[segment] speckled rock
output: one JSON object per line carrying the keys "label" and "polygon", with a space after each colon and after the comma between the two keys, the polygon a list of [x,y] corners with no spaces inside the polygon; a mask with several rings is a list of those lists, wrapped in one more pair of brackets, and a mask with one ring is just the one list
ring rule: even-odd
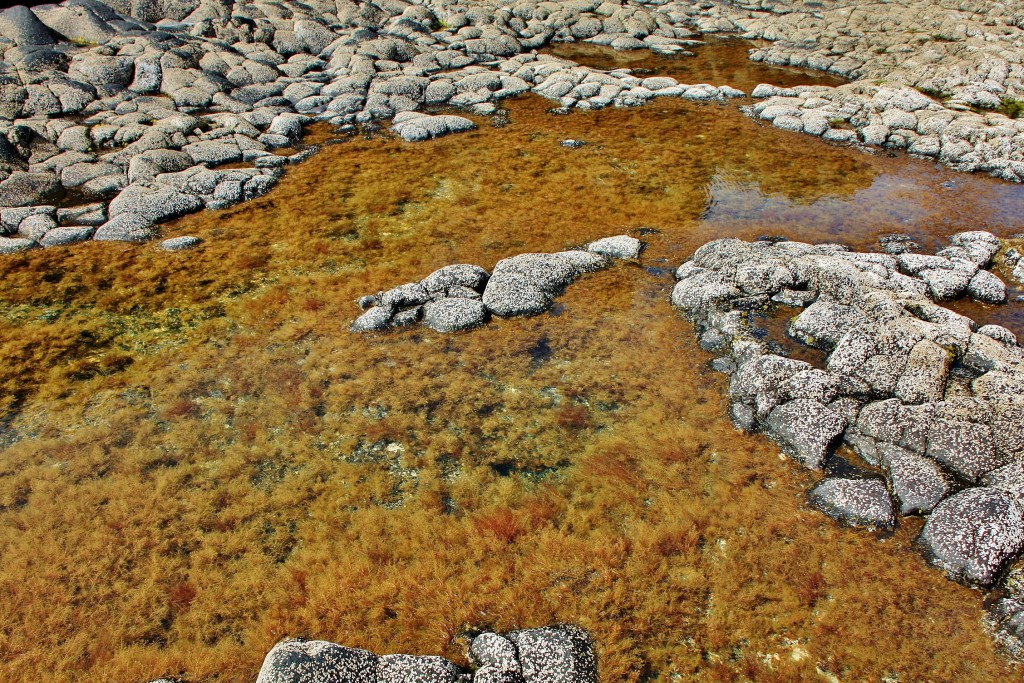
{"label": "speckled rock", "polygon": [[308,641],[290,640],[279,643],[267,654],[255,683],[379,683],[377,671],[379,657],[364,650],[349,648],[324,641]]}
{"label": "speckled rock", "polygon": [[846,427],[846,421],[842,416],[830,408],[817,401],[808,399],[796,399],[773,409],[767,420],[768,433],[778,441],[803,465],[812,469],[820,469],[825,459]]}
{"label": "speckled rock", "polygon": [[444,298],[426,303],[423,308],[423,324],[438,332],[447,333],[479,327],[485,323],[487,318],[487,309],[481,301],[464,298]]}
{"label": "speckled rock", "polygon": [[510,632],[506,637],[517,647],[525,683],[598,683],[597,659],[589,634],[581,628],[571,625],[560,625]]}
{"label": "speckled rock", "polygon": [[461,669],[446,659],[436,656],[418,656],[399,654],[385,655],[378,657],[376,683],[468,683],[469,677],[464,675]]}
{"label": "speckled rock", "polygon": [[420,284],[429,292],[441,292],[454,285],[467,287],[481,293],[489,278],[487,271],[475,265],[467,264],[455,264],[440,268],[421,280]]}
{"label": "speckled rock", "polygon": [[879,463],[888,476],[894,494],[899,504],[901,515],[908,515],[921,513],[927,514],[944,498],[952,492],[953,488],[951,480],[935,462],[892,444],[879,444],[877,447]]}
{"label": "speckled rock", "polygon": [[471,660],[482,667],[487,666],[503,671],[520,672],[521,668],[518,658],[518,652],[514,643],[503,636],[493,633],[482,633],[473,639],[470,646],[469,655]]}
{"label": "speckled rock", "polygon": [[594,253],[613,258],[624,259],[637,259],[644,247],[644,243],[637,239],[627,235],[620,235],[606,238],[592,242],[586,246],[587,250]]}
{"label": "speckled rock", "polygon": [[1020,509],[1007,492],[991,487],[977,487],[964,490],[946,499],[933,510],[921,534],[920,542],[932,562],[947,572],[951,579],[973,585],[989,586],[995,581],[1004,565],[1024,548],[1024,520]]}
{"label": "speckled rock", "polygon": [[160,248],[167,251],[180,251],[194,248],[203,242],[201,238],[190,236],[180,236],[161,241],[159,245]]}
{"label": "speckled rock", "polygon": [[835,519],[854,526],[881,528],[891,528],[895,522],[891,499],[884,482],[878,479],[826,478],[810,491],[810,501],[818,508]]}
{"label": "speckled rock", "polygon": [[349,328],[351,332],[357,332],[380,331],[386,329],[389,325],[395,312],[393,308],[382,306],[374,306],[366,311],[353,322]]}

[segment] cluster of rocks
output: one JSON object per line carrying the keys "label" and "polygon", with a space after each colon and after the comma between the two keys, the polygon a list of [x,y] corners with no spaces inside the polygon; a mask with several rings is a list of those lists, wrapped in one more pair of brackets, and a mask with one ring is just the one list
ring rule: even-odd
{"label": "cluster of rocks", "polygon": [[982,171],[1016,183],[1024,180],[1024,119],[1012,119],[1000,113],[978,113],[953,109],[909,87],[885,87],[863,81],[833,88],[824,86],[800,86],[785,90],[764,83],[753,90],[752,96],[765,99],[743,109],[746,113],[782,129],[811,134],[830,141],[903,150],[915,155],[933,158],[958,170],[967,172]]}
{"label": "cluster of rocks", "polygon": [[[1001,242],[988,232],[954,234],[950,246],[934,255],[851,252],[841,245],[723,239],[707,243],[679,268],[671,302],[695,322],[704,349],[726,352],[711,365],[730,376],[731,415],[742,430],[765,432],[808,469],[828,469],[837,447],[845,444],[863,460],[861,468],[842,467],[813,487],[809,500],[825,513],[850,525],[890,528],[900,515],[928,515],[918,543],[929,559],[955,580],[984,588],[995,584],[1002,570],[1024,550],[1024,352],[1012,332],[998,325],[979,326],[972,320],[934,302],[966,294],[991,304],[1005,299],[1005,286],[987,269]],[[828,353],[823,368],[792,358],[758,331],[753,312],[774,314],[778,306],[802,309],[790,321],[789,336]],[[1009,616],[1024,624],[1024,611]],[[1004,612],[1017,603],[1001,603]]]}
{"label": "cluster of rocks", "polygon": [[476,670],[467,671],[440,656],[419,656],[396,654],[379,656],[364,650],[345,647],[325,641],[285,640],[276,646],[267,654],[256,683],[468,683],[598,683],[597,660],[589,634],[581,628],[571,625],[556,625],[510,632],[503,635],[487,632],[473,637],[468,655]]}
{"label": "cluster of rocks", "polygon": [[610,259],[636,259],[644,247],[642,242],[626,234],[593,241],[584,248],[553,253],[526,253],[498,261],[491,273],[476,265],[458,264],[442,267],[418,282],[404,284],[384,292],[362,297],[358,304],[366,311],[350,325],[351,332],[368,332],[409,326],[419,322],[436,331],[448,333],[482,326],[492,314],[502,318],[537,315],[551,308],[555,298],[570,284],[583,274],[605,268],[611,263]]}

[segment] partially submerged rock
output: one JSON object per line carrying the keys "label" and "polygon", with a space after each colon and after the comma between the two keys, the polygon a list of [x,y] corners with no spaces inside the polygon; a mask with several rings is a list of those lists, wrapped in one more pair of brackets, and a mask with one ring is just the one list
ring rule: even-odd
{"label": "partially submerged rock", "polygon": [[951,579],[974,585],[989,586],[994,582],[1005,564],[1018,555],[1024,546],[1024,516],[1012,497],[1004,491],[990,487],[978,487],[965,490],[948,498],[937,506],[929,517],[920,537],[920,543],[932,562],[947,572]]}
{"label": "partially submerged rock", "polygon": [[325,641],[286,640],[274,646],[265,658],[257,679],[257,683],[317,683],[329,681],[333,683],[375,683],[377,679],[379,657],[365,650],[345,647]]}
{"label": "partially submerged rock", "polygon": [[438,269],[419,282],[401,285],[385,292],[361,297],[358,304],[365,312],[349,327],[352,332],[380,331],[392,327],[404,327],[419,321],[438,332],[450,333],[484,325],[491,315],[504,318],[536,315],[547,311],[566,287],[582,275],[607,267],[611,262],[609,256],[624,254],[618,258],[637,258],[643,245],[634,238],[621,235],[592,243],[596,250],[570,250],[553,253],[527,253],[503,259],[496,264],[492,273],[472,264],[455,264]]}
{"label": "partially submerged rock", "polygon": [[562,624],[516,631],[507,634],[483,633],[473,638],[468,657],[478,668],[471,674],[443,657],[400,654],[376,655],[364,650],[345,647],[324,641],[285,640],[278,644],[267,654],[256,683],[598,683],[597,657],[589,634],[577,626]]}
{"label": "partially submerged rock", "polygon": [[850,525],[877,528],[891,528],[895,522],[891,498],[884,482],[878,479],[864,479],[834,478],[830,477],[823,480],[810,493],[810,498],[813,504],[831,517]]}
{"label": "partially submerged rock", "polygon": [[417,112],[403,112],[395,116],[392,128],[405,142],[415,142],[444,136],[452,133],[463,132],[475,129],[477,125],[467,118],[451,115],[430,115]]}

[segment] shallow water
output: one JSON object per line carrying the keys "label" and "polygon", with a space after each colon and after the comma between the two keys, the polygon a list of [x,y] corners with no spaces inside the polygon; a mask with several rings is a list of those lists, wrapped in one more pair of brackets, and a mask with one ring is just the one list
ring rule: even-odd
{"label": "shallow water", "polygon": [[659,55],[646,50],[619,51],[602,46],[579,42],[550,44],[543,52],[601,69],[632,69],[637,76],[653,75],[674,77],[678,82],[687,84],[708,83],[718,86],[729,85],[748,94],[761,82],[784,87],[807,85],[837,86],[847,82],[842,78],[823,72],[800,68],[771,66],[748,61],[748,52],[759,44],[731,36],[706,35],[700,40],[703,44],[692,47],[692,56],[678,55]]}
{"label": "shallow water", "polygon": [[[375,650],[461,656],[463,641],[474,631],[575,621],[595,633],[605,681],[818,680],[824,671],[845,680],[1005,680],[1014,674],[980,627],[981,597],[929,568],[911,546],[921,523],[909,519],[888,539],[837,526],[804,502],[816,476],[783,459],[768,440],[735,432],[726,418],[725,379],[709,371],[691,328],[667,304],[674,266],[713,237],[777,235],[871,248],[881,233],[908,232],[929,248],[957,230],[985,228],[1006,236],[1024,230],[1024,190],[986,177],[962,176],[925,161],[836,147],[754,122],[729,105],[660,101],[643,108],[552,116],[541,98],[510,101],[510,124],[414,145],[383,136],[348,138],[292,169],[270,195],[230,209],[193,216],[165,226],[165,235],[194,234],[208,240],[195,252],[167,254],[150,245],[95,244],[27,253],[3,260],[0,329],[9,444],[0,455],[0,676],[5,680],[144,680],[177,673],[192,681],[251,681],[265,652],[283,635],[305,635]],[[359,337],[346,333],[358,296],[418,278],[449,262],[482,264],[525,251],[550,251],[641,228],[654,229],[641,265],[621,264],[573,284],[553,314],[526,320],[499,320],[471,333],[444,336],[422,329]],[[970,309],[1023,332],[1013,305]],[[560,147],[566,137],[588,141],[580,150]]]}

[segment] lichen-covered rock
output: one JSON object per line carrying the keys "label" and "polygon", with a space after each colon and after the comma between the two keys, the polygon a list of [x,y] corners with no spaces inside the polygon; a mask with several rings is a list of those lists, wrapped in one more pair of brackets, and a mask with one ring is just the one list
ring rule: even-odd
{"label": "lichen-covered rock", "polygon": [[392,128],[405,142],[415,142],[444,136],[453,133],[469,131],[476,128],[476,124],[472,121],[463,117],[451,115],[429,115],[416,112],[402,112],[395,116]]}
{"label": "lichen-covered rock", "polygon": [[1006,298],[1006,289],[1005,285],[999,277],[987,270],[979,270],[970,280],[967,287],[967,291],[974,299],[987,303],[994,304],[1003,303]]}
{"label": "lichen-covered rock", "polygon": [[808,399],[797,399],[776,407],[770,414],[766,422],[769,434],[784,446],[787,451],[804,466],[813,469],[820,469],[825,459],[846,427],[846,422],[843,417],[830,408],[817,401]]}
{"label": "lichen-covered rock", "polygon": [[159,244],[160,248],[166,251],[179,251],[191,249],[202,243],[203,239],[193,236],[180,236],[164,240]]}
{"label": "lichen-covered rock", "polygon": [[380,331],[386,329],[390,324],[395,312],[393,308],[379,305],[369,309],[353,322],[350,327],[350,332],[357,332]]}
{"label": "lichen-covered rock", "polygon": [[891,528],[895,522],[891,499],[884,482],[878,479],[855,479],[831,477],[823,480],[810,492],[810,500],[816,507],[835,519],[854,526],[881,528]]}
{"label": "lichen-covered rock", "polygon": [[469,654],[471,659],[480,666],[488,666],[499,670],[517,672],[521,671],[516,645],[510,640],[500,635],[493,633],[483,633],[474,638],[470,646]]}
{"label": "lichen-covered rock", "polygon": [[553,297],[525,275],[517,273],[508,273],[498,277],[491,277],[483,294],[483,303],[490,312],[500,317],[529,316],[540,314],[549,309],[553,302]]}
{"label": "lichen-covered rock", "polygon": [[438,656],[418,656],[399,654],[385,655],[378,657],[376,683],[462,683],[464,679],[462,670],[450,661]]}
{"label": "lichen-covered rock", "polygon": [[452,286],[464,286],[479,292],[482,292],[490,275],[483,269],[478,266],[469,264],[455,264],[440,268],[421,280],[420,284],[429,292],[442,292]]}
{"label": "lichen-covered rock", "polygon": [[483,292],[483,302],[489,311],[501,317],[535,315],[546,310],[552,305],[554,296],[575,279],[577,272],[573,262],[561,255],[533,253],[516,256],[498,261]]}
{"label": "lichen-covered rock", "polygon": [[625,259],[634,259],[638,258],[644,246],[640,240],[627,235],[619,235],[601,239],[590,243],[585,247],[588,251],[612,258]]}
{"label": "lichen-covered rock", "polygon": [[589,634],[581,628],[571,625],[559,625],[511,632],[505,636],[517,647],[524,683],[598,683],[597,659]]}
{"label": "lichen-covered rock", "polygon": [[928,427],[928,435],[927,456],[945,465],[968,481],[977,482],[981,476],[1005,464],[1005,458],[1001,457],[996,450],[991,428],[984,424],[955,419],[939,419],[931,422]]}
{"label": "lichen-covered rock", "polygon": [[378,683],[378,656],[364,650],[345,647],[324,641],[309,641],[289,640],[277,644],[266,656],[258,676],[256,683]]}
{"label": "lichen-covered rock", "polygon": [[952,482],[935,462],[894,445],[885,443],[877,445],[878,462],[887,474],[892,487],[893,493],[900,505],[900,514],[907,515],[920,513],[927,514],[943,499],[953,491]]}
{"label": "lichen-covered rock", "polygon": [[989,586],[994,582],[1007,562],[1018,556],[1024,545],[1024,520],[1020,509],[1008,493],[991,487],[968,488],[944,500],[932,512],[922,531],[920,542],[930,560],[945,571],[954,580],[973,585]]}
{"label": "lichen-covered rock", "polygon": [[423,324],[436,331],[446,333],[478,327],[486,323],[487,309],[481,301],[464,298],[445,298],[426,303],[423,308]]}
{"label": "lichen-covered rock", "polygon": [[930,340],[922,339],[912,349],[894,389],[895,396],[904,402],[912,404],[941,401],[944,396],[946,381],[951,361],[950,355],[948,351]]}

